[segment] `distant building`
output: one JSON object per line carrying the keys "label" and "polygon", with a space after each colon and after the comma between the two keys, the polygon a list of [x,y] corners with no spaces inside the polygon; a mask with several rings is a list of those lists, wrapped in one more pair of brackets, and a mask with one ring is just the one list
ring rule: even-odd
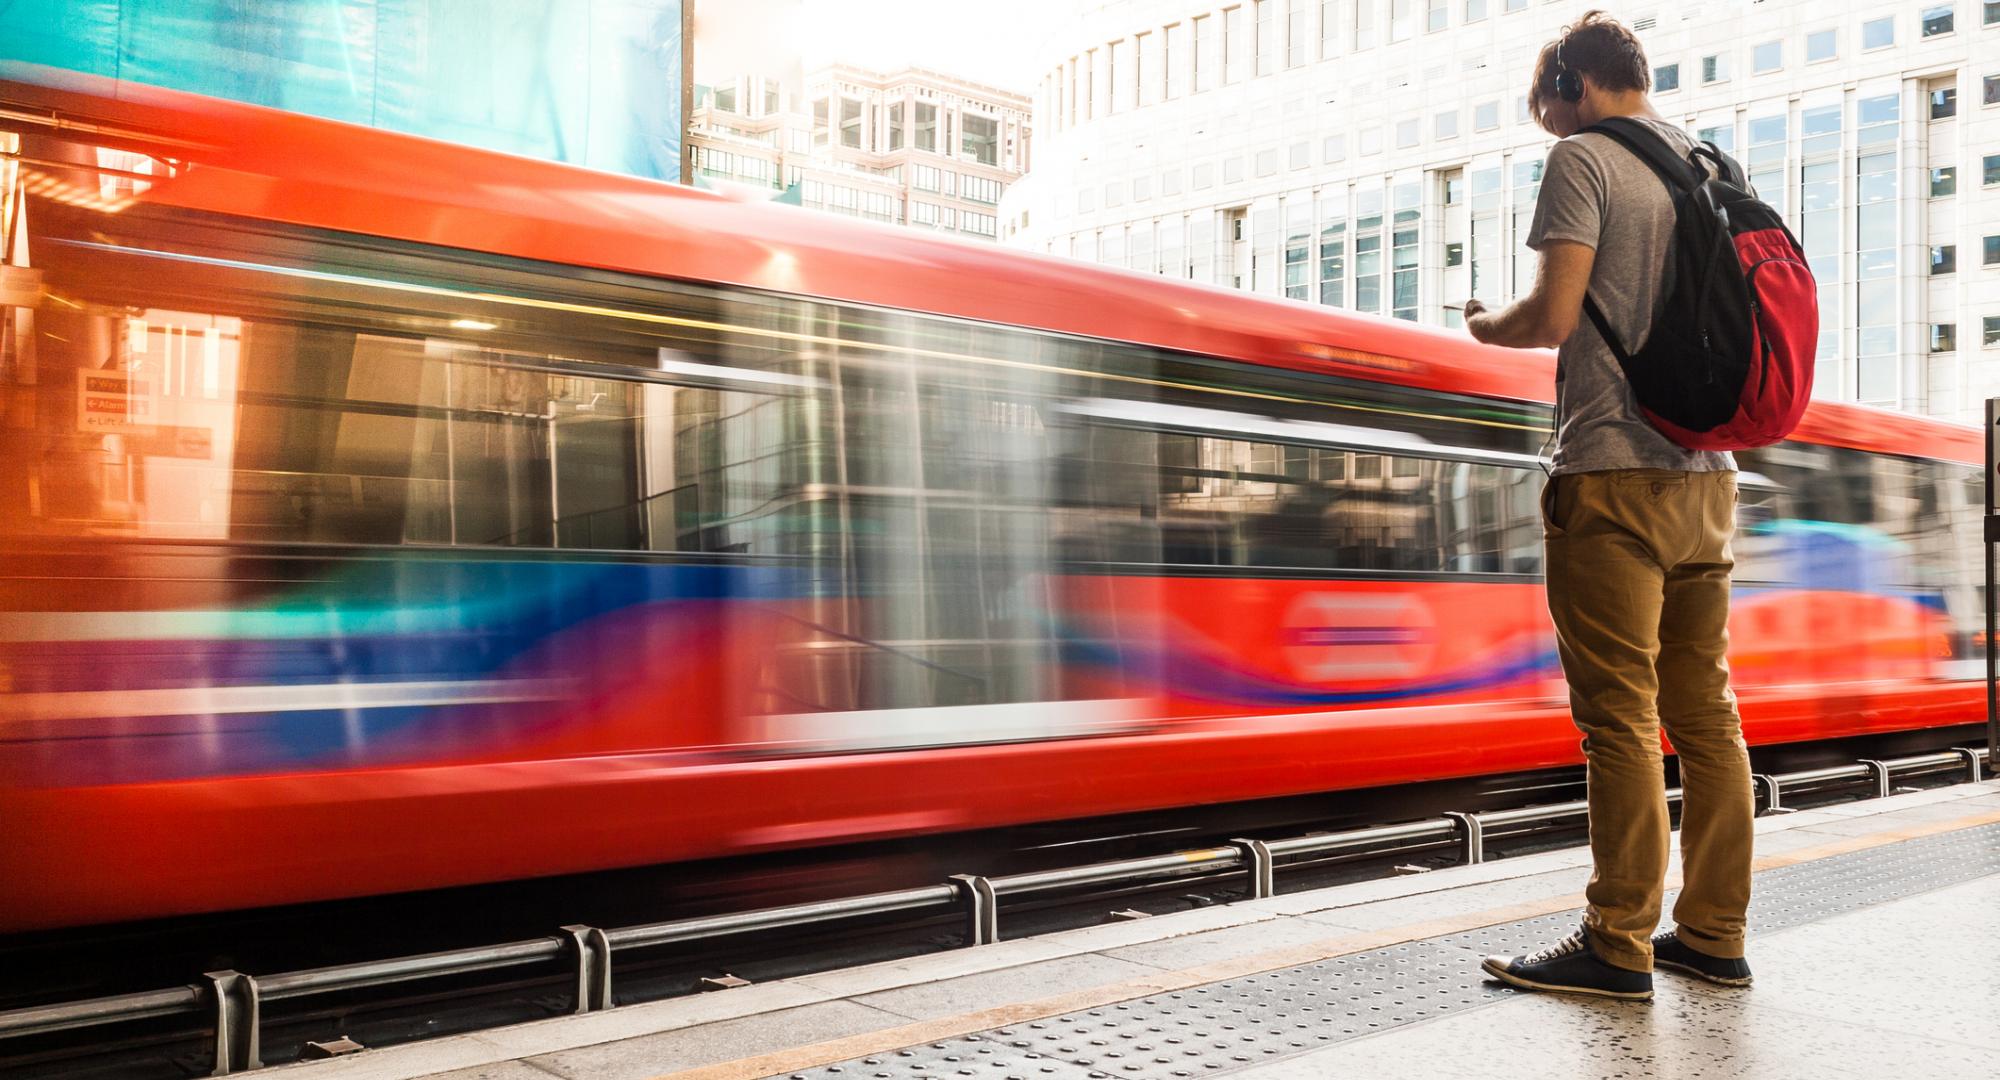
{"label": "distant building", "polygon": [[1030,98],[916,68],[888,75],[837,65],[807,74],[801,91],[769,77],[747,76],[713,86],[697,86],[687,139],[695,182],[716,181],[770,188],[807,206],[881,221],[997,239],[997,206],[1003,193],[1029,166]]}
{"label": "distant building", "polygon": [[[1596,0],[1092,0],[1055,28],[1035,101],[1038,161],[1001,210],[1006,241],[1035,250],[1437,325],[1460,326],[1467,296],[1497,304],[1528,292],[1536,267],[1525,240],[1550,139],[1528,119],[1524,95],[1538,48]],[[2000,393],[2000,0],[1887,4],[1877,0],[1771,0],[1673,4],[1644,1],[1618,7],[1648,50],[1657,109],[1740,159],[1757,189],[1799,235],[1819,282],[1822,323],[1815,395],[1978,422],[1984,397]]]}

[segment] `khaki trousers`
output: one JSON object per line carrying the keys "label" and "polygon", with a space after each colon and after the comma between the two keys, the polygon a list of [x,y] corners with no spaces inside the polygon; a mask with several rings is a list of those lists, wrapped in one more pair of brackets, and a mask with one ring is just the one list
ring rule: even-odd
{"label": "khaki trousers", "polygon": [[1584,926],[1600,959],[1637,972],[1652,970],[1651,936],[1659,923],[1670,838],[1663,769],[1662,725],[1679,757],[1683,784],[1682,855],[1684,886],[1673,914],[1683,941],[1698,952],[1722,958],[1742,957],[1746,907],[1750,896],[1754,805],[1748,758],[1725,657],[1736,494],[1734,472],[1691,473],[1649,469],[1570,474],[1552,478],[1543,495],[1548,596],[1575,723],[1583,733],[1588,775],[1589,833],[1594,862]]}

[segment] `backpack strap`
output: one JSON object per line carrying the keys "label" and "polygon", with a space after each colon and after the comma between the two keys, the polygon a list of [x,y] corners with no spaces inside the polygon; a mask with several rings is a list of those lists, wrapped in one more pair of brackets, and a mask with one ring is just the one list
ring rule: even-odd
{"label": "backpack strap", "polygon": [[1608,319],[1586,290],[1583,307],[1586,313],[1623,371],[1629,372],[1634,359],[1621,343],[1619,337],[1609,323]]}
{"label": "backpack strap", "polygon": [[1597,133],[1613,139],[1648,166],[1671,191],[1690,191],[1709,178],[1705,175],[1697,175],[1699,168],[1678,154],[1659,136],[1634,119],[1626,117],[1613,117],[1604,119],[1578,133]]}
{"label": "backpack strap", "polygon": [[[1636,120],[1626,117],[1610,117],[1577,133],[1597,133],[1612,139],[1649,167],[1667,188],[1670,195],[1680,192],[1690,192],[1708,179],[1697,164],[1683,159],[1658,135]],[[1623,371],[1629,374],[1633,361],[1602,311],[1586,291],[1583,308]]]}

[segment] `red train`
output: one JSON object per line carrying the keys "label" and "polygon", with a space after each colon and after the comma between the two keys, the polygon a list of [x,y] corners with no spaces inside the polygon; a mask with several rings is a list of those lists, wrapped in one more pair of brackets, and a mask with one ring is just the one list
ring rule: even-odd
{"label": "red train", "polygon": [[[1560,766],[1580,761],[1542,605],[1536,453],[1549,427],[1550,356],[1484,348],[1455,333],[1057,260],[213,100],[121,89],[16,66],[0,71],[14,254],[40,276],[0,346],[0,930],[17,931],[668,862],[730,853]],[[1791,443],[1746,456],[1733,657],[1749,739],[1769,743],[1966,723],[1980,714],[1970,663],[1979,488],[1977,432],[1927,420],[1823,403]]]}

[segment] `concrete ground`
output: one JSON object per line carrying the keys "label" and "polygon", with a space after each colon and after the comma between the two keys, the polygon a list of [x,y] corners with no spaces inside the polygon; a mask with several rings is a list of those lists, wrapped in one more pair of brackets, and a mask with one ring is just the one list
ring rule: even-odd
{"label": "concrete ground", "polygon": [[1902,1071],[1937,1077],[2000,1077],[2000,780],[1758,819],[1759,900],[1752,905],[1754,989],[1730,991],[1660,972],[1650,1005],[1509,992],[1479,977],[1480,954],[1551,941],[1572,927],[1590,867],[1587,849],[1572,849],[1214,907],[361,1053],[277,1070],[302,1080],[637,1080],[641,1078],[1015,1076],[1049,1079],[1226,1075],[1263,1080],[1331,1076],[1784,1078],[1870,1076]]}

